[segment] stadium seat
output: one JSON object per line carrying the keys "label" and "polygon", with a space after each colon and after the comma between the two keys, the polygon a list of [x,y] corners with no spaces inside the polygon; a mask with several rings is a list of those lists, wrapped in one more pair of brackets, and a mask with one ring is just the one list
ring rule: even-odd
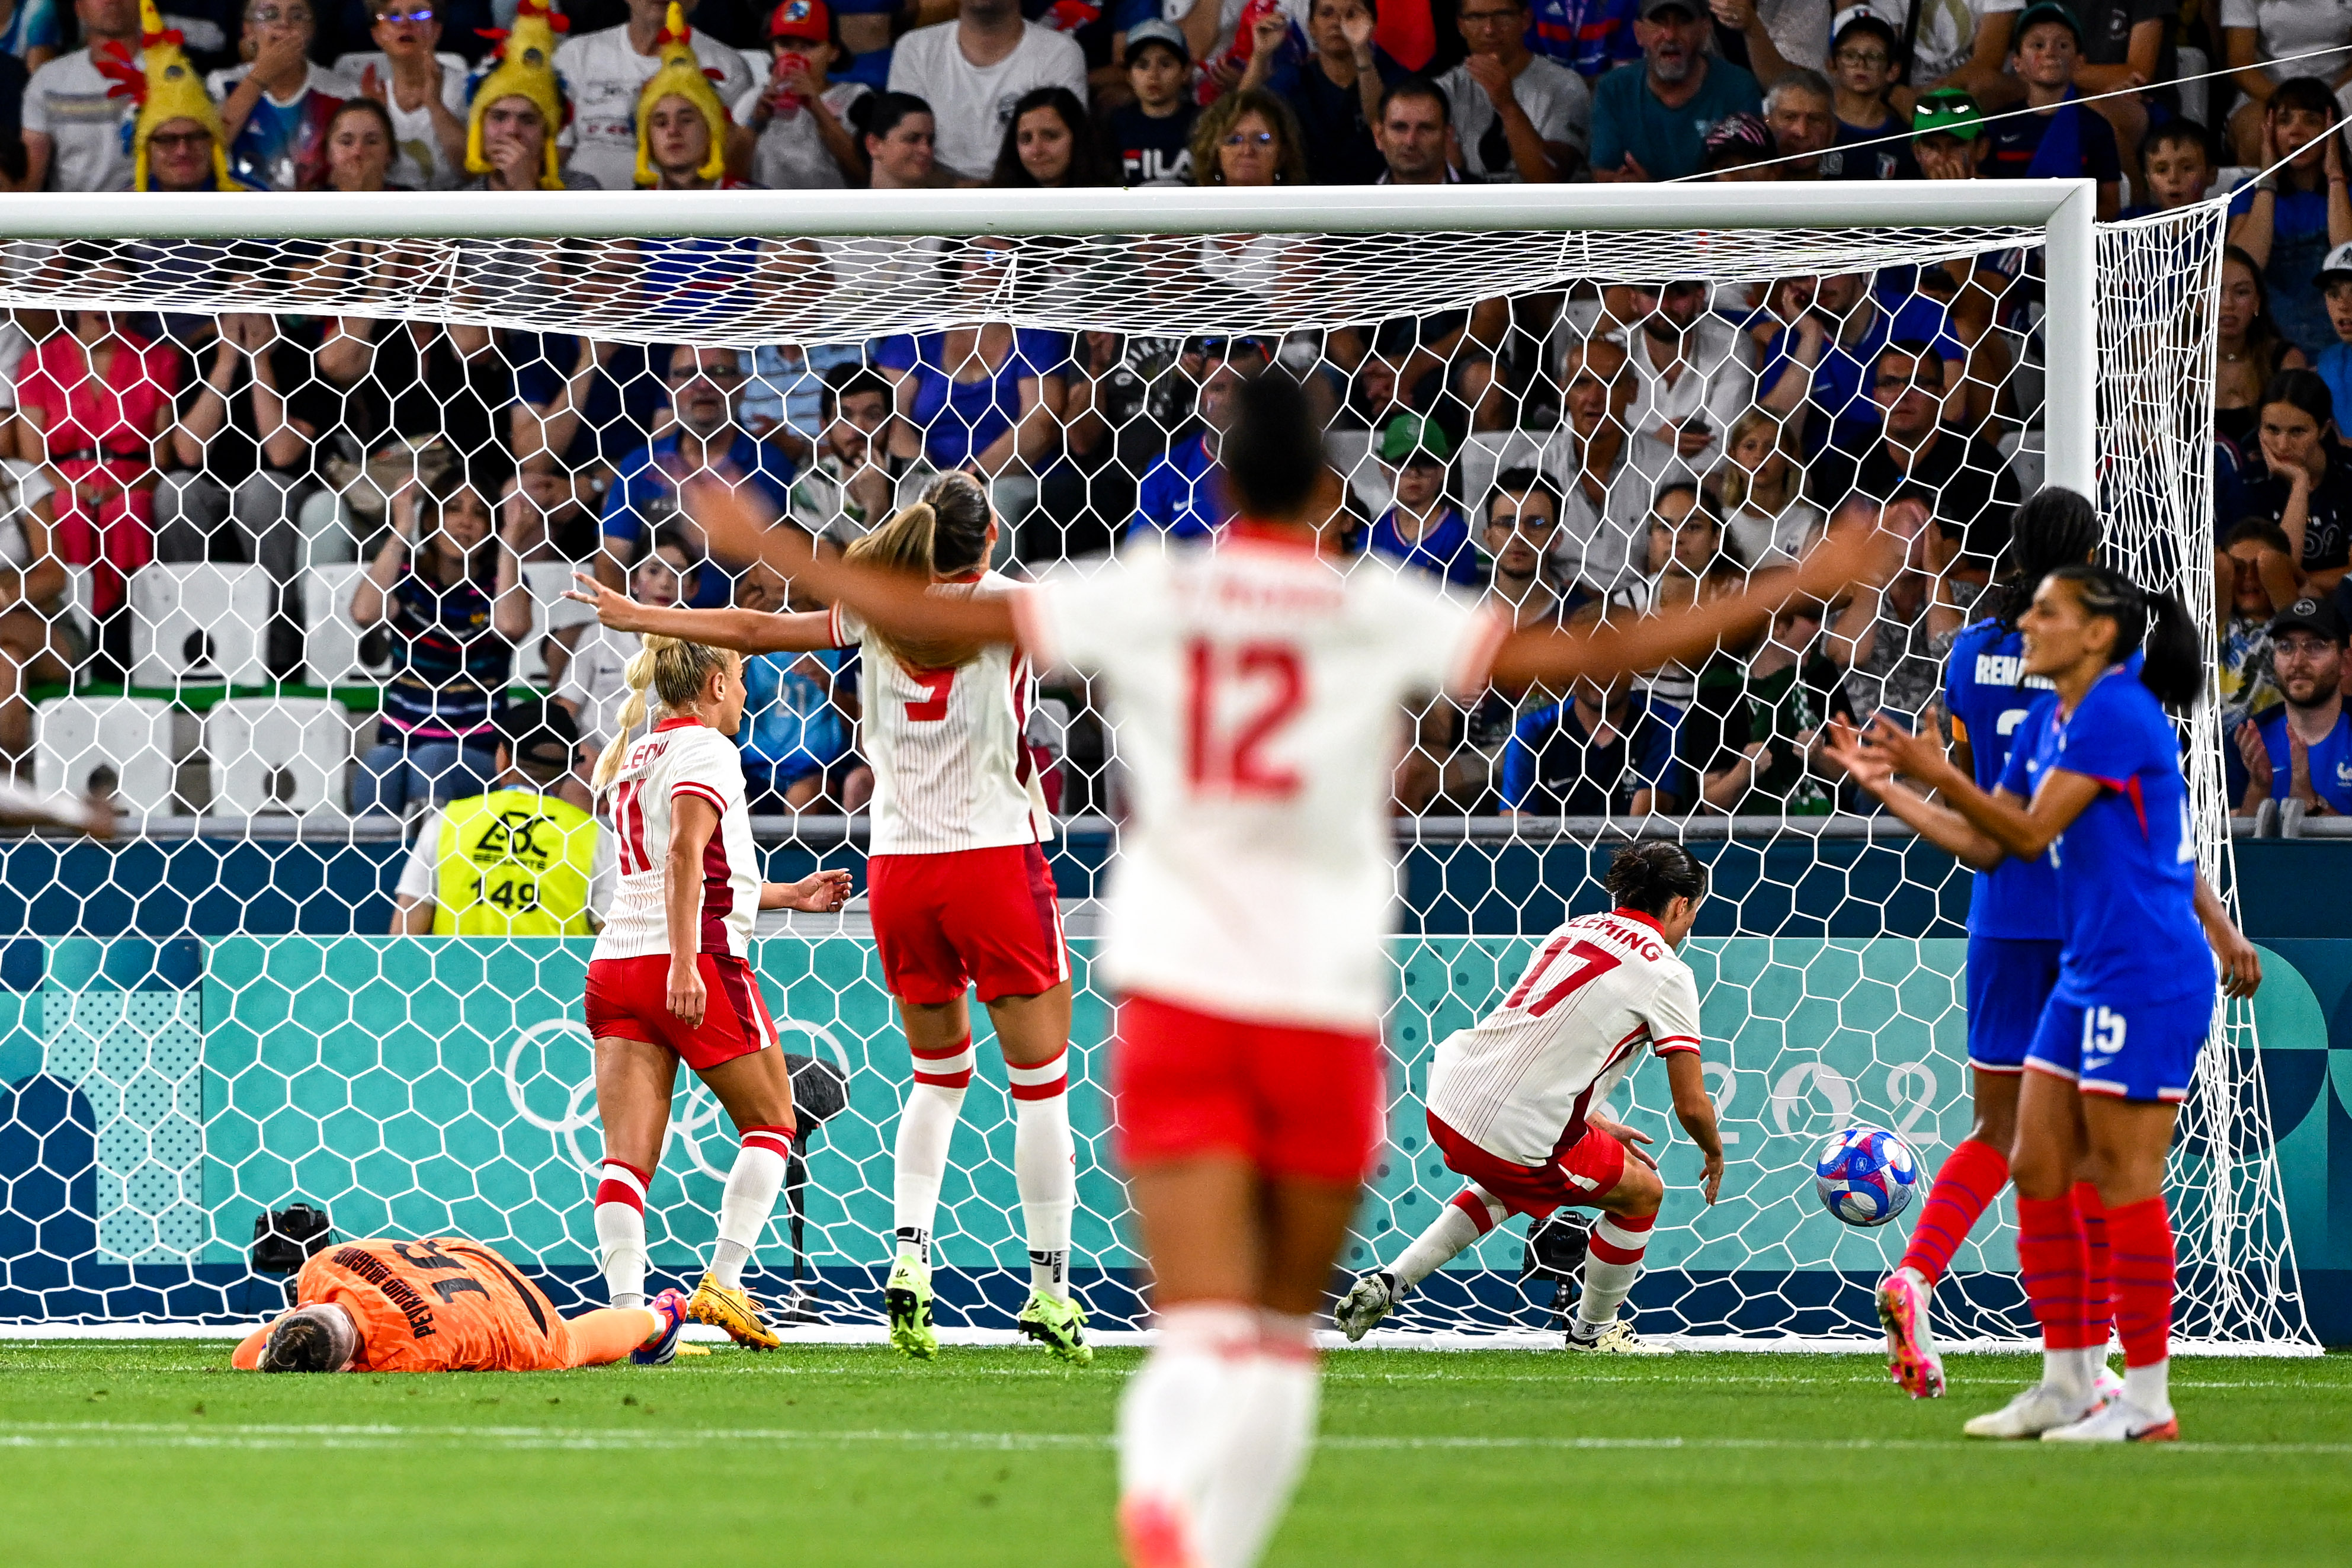
{"label": "stadium seat", "polygon": [[151,564],[131,575],[127,594],[132,616],[132,685],[168,687],[185,682],[257,685],[268,679],[262,641],[272,614],[272,583],[266,570],[258,566],[205,564],[186,565]]}
{"label": "stadium seat", "polygon": [[1374,433],[1363,430],[1333,430],[1327,434],[1327,451],[1332,466],[1349,485],[1352,498],[1368,519],[1376,518],[1391,504],[1392,481],[1383,465],[1370,454]]}
{"label": "stadium seat", "polygon": [[156,698],[66,698],[40,703],[35,714],[35,787],[44,794],[90,792],[92,775],[103,768],[116,774],[115,791],[125,809],[133,815],[168,815],[173,803],[176,755],[173,734],[173,704]]}
{"label": "stadium seat", "polygon": [[352,624],[350,612],[353,591],[365,568],[355,563],[310,567],[302,581],[306,664],[312,685],[326,685],[373,682],[383,675],[389,662],[380,650],[363,649],[363,634]]}
{"label": "stadium seat", "polygon": [[2042,433],[2038,430],[2008,433],[2000,438],[1998,446],[2018,485],[2021,495],[2029,497],[2036,494],[2044,483],[2045,455]]}
{"label": "stadium seat", "polygon": [[548,685],[544,643],[550,633],[594,621],[596,612],[588,606],[562,597],[572,585],[572,562],[532,562],[520,569],[531,602],[531,628],[518,649],[513,667],[515,679],[524,685]]}
{"label": "stadium seat", "polygon": [[87,566],[68,565],[64,568],[67,577],[66,600],[67,613],[78,623],[86,641],[94,644],[97,636],[92,568]]}
{"label": "stadium seat", "polygon": [[226,701],[215,706],[205,720],[204,740],[208,760],[213,810],[227,815],[298,814],[339,808],[344,798],[344,775],[352,752],[350,713],[340,704],[326,700],[259,698]]}

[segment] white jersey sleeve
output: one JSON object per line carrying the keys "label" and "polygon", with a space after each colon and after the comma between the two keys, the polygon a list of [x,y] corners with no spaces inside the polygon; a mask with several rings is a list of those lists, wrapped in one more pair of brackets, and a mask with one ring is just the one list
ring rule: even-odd
{"label": "white jersey sleeve", "polygon": [[1692,973],[1645,915],[1622,910],[1571,920],[1550,934],[1500,1006],[1438,1045],[1428,1078],[1429,1113],[1479,1148],[1514,1164],[1541,1166],[1584,1133],[1588,1113],[1604,1101],[1643,1055],[1700,1050],[1698,999]]}
{"label": "white jersey sleeve", "polygon": [[618,882],[593,956],[610,959],[669,953],[665,899],[668,854],[676,801],[690,797],[713,806],[720,819],[704,851],[700,874],[698,951],[747,957],[761,888],[757,849],[751,836],[740,754],[732,742],[696,719],[671,718],[634,742],[605,798],[617,850]]}

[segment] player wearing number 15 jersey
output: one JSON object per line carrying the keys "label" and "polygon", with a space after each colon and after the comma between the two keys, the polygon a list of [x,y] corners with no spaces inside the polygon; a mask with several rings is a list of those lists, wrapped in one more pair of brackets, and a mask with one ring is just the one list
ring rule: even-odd
{"label": "player wearing number 15 jersey", "polygon": [[1341,494],[1301,388],[1272,371],[1242,384],[1219,457],[1238,518],[1210,549],[1143,549],[993,597],[943,597],[904,576],[815,559],[804,536],[761,529],[734,497],[710,487],[688,498],[717,549],[761,558],[895,634],[1016,643],[1039,664],[1089,673],[1108,695],[1134,800],[1108,889],[1102,968],[1122,994],[1113,1068],[1118,1142],[1151,1270],[1160,1344],[1122,1396],[1120,1526],[1130,1563],[1154,1568],[1254,1563],[1306,1461],[1318,1398],[1311,1321],[1383,1132],[1381,1021],[1391,989],[1395,873],[1387,814],[1402,705],[1420,694],[1611,675],[1700,654],[1795,593],[1835,591],[1880,558],[1879,546],[1842,529],[1797,571],[1762,575],[1746,593],[1602,632],[1513,632],[1506,615],[1385,570],[1341,571],[1320,546]]}
{"label": "player wearing number 15 jersey", "polygon": [[[1027,656],[1012,643],[888,636],[845,608],[816,613],[651,610],[616,593],[582,591],[609,626],[689,637],[749,653],[857,645],[864,653],[862,748],[874,772],[867,891],[878,957],[905,1027],[914,1061],[895,1147],[895,1257],[884,1294],[893,1344],[922,1361],[938,1354],[931,1303],[931,1237],[950,1147],[975,1064],[966,991],[987,1006],[1005,1062],[1015,1114],[1014,1171],[1029,1249],[1031,1293],[1016,1320],[1021,1330],[1070,1362],[1090,1361],[1082,1308],[1068,1288],[1067,1261],[1075,1196],[1075,1149],[1066,1097],[1071,992],[1057,898],[1041,844],[1051,825],[1023,737],[1034,683]],[[848,559],[919,573],[950,592],[1001,594],[1014,583],[985,570],[999,534],[984,489],[957,473],[851,547]]]}
{"label": "player wearing number 15 jersey", "polygon": [[[762,883],[749,822],[740,754],[730,737],[740,726],[745,694],[738,654],[655,635],[626,664],[627,694],[614,741],[599,758],[593,782],[618,843],[620,883],[587,970],[585,1013],[595,1052],[595,1089],[604,1151],[593,1212],[602,1265],[613,1306],[642,1304],[648,1265],[644,1213],[646,1191],[663,1146],[679,1061],[697,1071],[737,1126],[741,1144],[722,1191],[714,1255],[689,1304],[693,1316],[758,1349],[781,1343],[741,1285],[741,1271],[782,1187],[795,1122],[784,1055],[746,959],[759,908],[835,909],[848,896],[847,873],[821,871],[795,884]],[[642,738],[630,734],[648,715],[648,694],[659,696],[662,716]]]}

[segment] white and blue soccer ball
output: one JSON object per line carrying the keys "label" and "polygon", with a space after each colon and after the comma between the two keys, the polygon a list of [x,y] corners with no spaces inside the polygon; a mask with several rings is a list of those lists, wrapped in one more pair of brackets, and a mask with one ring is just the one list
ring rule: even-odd
{"label": "white and blue soccer ball", "polygon": [[1832,1134],[1818,1150],[1814,1161],[1815,1189],[1823,1207],[1839,1220],[1856,1227],[1876,1227],[1893,1219],[1906,1210],[1920,1185],[1919,1165],[1909,1147],[1890,1130],[1860,1124]]}

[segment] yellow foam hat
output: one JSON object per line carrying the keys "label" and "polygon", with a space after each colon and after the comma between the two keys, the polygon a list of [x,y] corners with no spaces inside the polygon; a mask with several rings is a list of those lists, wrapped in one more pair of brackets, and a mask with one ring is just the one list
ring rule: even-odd
{"label": "yellow foam hat", "polygon": [[683,97],[701,113],[709,129],[710,150],[707,161],[696,172],[704,179],[716,179],[724,172],[729,115],[691,46],[691,35],[679,3],[670,0],[665,26],[656,40],[660,67],[641,90],[635,113],[637,149],[635,181],[640,187],[657,184],[660,172],[653,166],[650,155],[649,125],[651,111],[663,97]]}
{"label": "yellow foam hat", "polygon": [[183,33],[176,29],[165,29],[153,0],[141,0],[142,55],[135,59],[127,47],[111,39],[100,47],[96,68],[113,83],[107,89],[108,97],[131,97],[139,108],[134,127],[134,189],[149,190],[149,140],[154,130],[175,120],[193,120],[211,133],[216,183],[223,190],[230,187],[225,128],[200,77],[184,55]]}
{"label": "yellow foam hat", "polygon": [[569,21],[540,0],[520,0],[512,28],[495,34],[500,41],[494,56],[497,64],[476,86],[469,104],[467,167],[471,173],[487,174],[491,167],[483,152],[483,120],[489,107],[502,98],[520,96],[529,100],[540,110],[547,128],[540,185],[548,191],[565,188],[559,165],[558,135],[568,120],[567,105],[554,65],[558,34],[569,30]]}

